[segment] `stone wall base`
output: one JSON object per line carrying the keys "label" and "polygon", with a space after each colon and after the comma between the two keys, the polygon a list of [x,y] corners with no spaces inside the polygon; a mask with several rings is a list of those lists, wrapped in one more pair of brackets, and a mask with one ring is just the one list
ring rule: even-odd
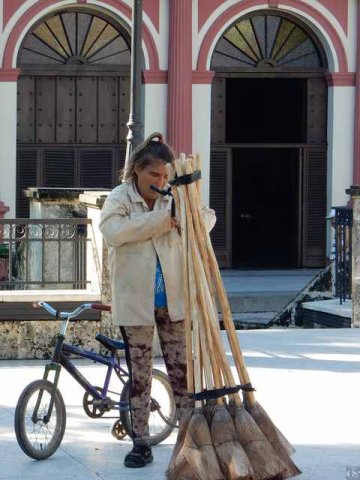
{"label": "stone wall base", "polygon": [[[57,321],[37,320],[28,320],[24,321],[0,321],[0,360],[44,359],[48,359],[52,356],[56,339],[60,329],[61,322]],[[99,342],[95,340],[96,333],[102,333],[114,339],[121,339],[119,328],[112,325],[110,316],[106,315],[101,321],[78,320],[69,324],[66,333],[66,342],[88,350],[105,353],[104,349]],[[154,356],[161,356],[158,337],[156,333],[154,336]]]}

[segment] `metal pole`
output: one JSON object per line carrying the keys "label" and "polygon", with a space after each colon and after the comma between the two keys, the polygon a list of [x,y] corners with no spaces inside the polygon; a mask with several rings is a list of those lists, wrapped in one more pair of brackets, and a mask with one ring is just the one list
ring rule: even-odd
{"label": "metal pole", "polygon": [[125,168],[126,170],[133,149],[143,140],[142,131],[142,124],[140,120],[141,116],[141,101],[142,97],[141,92],[142,51],[142,22],[143,0],[133,0],[132,19],[131,53],[131,67],[130,90],[130,109],[129,120],[127,124],[128,128],[126,156],[125,161]]}

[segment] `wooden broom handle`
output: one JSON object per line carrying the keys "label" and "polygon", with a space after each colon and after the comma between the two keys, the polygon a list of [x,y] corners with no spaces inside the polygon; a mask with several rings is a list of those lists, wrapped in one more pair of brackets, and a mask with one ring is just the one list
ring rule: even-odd
{"label": "wooden broom handle", "polygon": [[[215,283],[221,308],[223,314],[223,318],[233,356],[234,356],[236,366],[241,383],[250,383],[249,375],[246,369],[233,322],[230,308],[215,255],[211,244],[208,232],[206,228],[202,217],[199,213],[198,206],[200,201],[197,189],[192,188],[192,184],[188,185],[189,190],[193,216],[198,218],[194,225],[200,229],[196,232],[198,239],[198,243],[202,252],[202,256],[204,264],[209,263],[211,273],[206,272],[208,278],[215,279]],[[256,401],[253,392],[245,392],[247,400],[251,405]],[[204,245],[206,245],[206,254],[204,251]],[[185,173],[191,173],[189,170]]]}
{"label": "wooden broom handle", "polygon": [[[196,285],[198,292],[198,298],[201,308],[205,332],[207,336],[209,344],[213,342],[220,365],[220,369],[225,373],[226,380],[229,380],[231,386],[235,385],[230,366],[228,364],[222,341],[219,332],[216,327],[214,316],[215,312],[210,294],[209,289],[203,288],[206,284],[206,278],[205,273],[199,260],[199,255],[196,247],[199,247],[198,243],[198,239],[195,235],[192,223],[189,198],[185,196],[185,206],[187,214],[187,219],[189,239],[191,247],[192,258],[194,263]],[[214,357],[210,356],[216,389],[223,387],[220,371]],[[207,298],[205,301],[205,294],[207,294]],[[201,249],[202,242],[199,243]],[[219,403],[223,402],[219,398]]]}
{"label": "wooden broom handle", "polygon": [[183,253],[182,260],[183,275],[184,295],[184,311],[185,315],[184,322],[186,349],[187,379],[187,386],[189,393],[194,393],[194,373],[192,353],[192,330],[190,312],[189,284],[188,265],[188,249],[187,240],[186,217],[185,207],[183,199],[180,199],[178,190],[174,187],[173,194],[176,205],[177,212],[180,213],[181,223],[181,227],[182,249]]}
{"label": "wooden broom handle", "polygon": [[[204,328],[207,335],[209,344],[214,344],[215,348],[215,355],[210,355],[210,359],[212,363],[212,367],[216,388],[222,388],[223,386],[220,372],[222,371],[225,385],[229,387],[235,386],[235,381],[230,367],[227,360],[224,348],[220,335],[220,331],[217,325],[217,315],[212,306],[209,289],[202,287],[205,285],[206,279],[204,271],[201,267],[199,259],[199,255],[195,255],[194,259],[196,275],[200,293],[200,301],[203,314],[204,324]],[[238,394],[233,396],[236,404],[240,406],[241,402]]]}
{"label": "wooden broom handle", "polygon": [[[186,205],[186,194],[184,190],[184,212],[186,212],[187,219],[186,220],[187,224],[188,242],[188,265],[189,287],[189,291],[190,309],[192,328],[193,359],[193,367],[194,389],[195,393],[201,392],[202,388],[202,379],[201,356],[200,346],[199,323],[199,313],[196,299],[195,290],[193,286],[195,282],[195,271],[193,263],[192,250],[192,240],[190,232],[192,227],[191,220],[188,216]],[[195,407],[201,407],[202,403],[201,401],[195,401]],[[191,335],[191,325],[190,327],[190,337]]]}
{"label": "wooden broom handle", "polygon": [[[194,222],[194,230],[198,248],[200,252],[206,277],[201,279],[202,285],[206,280],[210,289],[211,295],[207,295],[206,302],[207,308],[214,324],[220,332],[217,315],[217,307],[212,294],[215,294],[214,289],[214,283],[210,271],[208,255],[204,246],[207,242],[208,236],[204,239],[202,235],[202,224],[204,224],[199,207],[199,189],[197,188],[198,180],[194,183],[187,185],[187,189],[190,208]],[[185,168],[185,173],[188,174],[192,173],[194,166],[191,161],[185,161],[183,164]],[[210,309],[210,304],[214,308]],[[204,291],[208,294],[208,291]],[[196,168],[198,168],[197,164]]]}
{"label": "wooden broom handle", "polygon": [[[216,258],[212,246],[209,235],[204,224],[203,220],[200,215],[200,222],[203,240],[206,246],[211,273],[214,278],[223,318],[231,350],[234,358],[240,381],[243,384],[251,383],[245,364],[232,318],[230,306],[227,297]],[[255,396],[253,392],[244,392],[247,402],[251,405],[255,403]]]}

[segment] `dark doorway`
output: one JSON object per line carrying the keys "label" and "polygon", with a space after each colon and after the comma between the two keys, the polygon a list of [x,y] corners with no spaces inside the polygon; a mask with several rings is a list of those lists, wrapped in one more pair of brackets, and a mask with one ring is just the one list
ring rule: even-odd
{"label": "dark doorway", "polygon": [[293,148],[233,148],[232,188],[232,229],[233,233],[232,244],[232,259],[233,267],[255,267],[264,268],[279,267],[297,267],[299,263],[299,189],[299,149]]}
{"label": "dark doorway", "polygon": [[226,143],[301,143],[306,142],[306,89],[307,79],[257,78],[227,78],[226,83]]}

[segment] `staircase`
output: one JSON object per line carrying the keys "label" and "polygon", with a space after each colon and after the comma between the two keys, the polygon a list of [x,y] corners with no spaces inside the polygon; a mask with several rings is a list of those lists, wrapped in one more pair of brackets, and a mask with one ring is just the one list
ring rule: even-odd
{"label": "staircase", "polygon": [[293,270],[222,270],[221,272],[223,281],[227,294],[233,315],[233,319],[237,329],[242,329],[267,328],[272,325],[272,321],[306,286],[318,273],[320,269],[295,269]]}

